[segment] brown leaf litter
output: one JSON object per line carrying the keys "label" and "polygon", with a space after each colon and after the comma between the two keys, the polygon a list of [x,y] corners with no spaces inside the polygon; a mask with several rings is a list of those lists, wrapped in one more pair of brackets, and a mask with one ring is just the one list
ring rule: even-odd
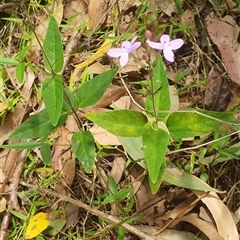
{"label": "brown leaf litter", "polygon": [[[142,110],[137,105],[144,106],[144,96],[136,93],[138,89],[132,86],[130,82],[149,78],[145,70],[144,48],[140,48],[130,59],[129,64],[121,70],[122,78],[127,86],[122,86],[121,78],[116,78],[113,85],[106,91],[100,101],[92,107],[78,110],[79,117],[92,132],[99,144],[112,146],[101,157],[97,157],[95,166],[91,174],[86,174],[79,165],[70,149],[72,134],[79,130],[72,116],[69,117],[65,125],[55,130],[52,150],[52,159],[51,168],[55,174],[57,183],[49,185],[49,189],[45,186],[39,186],[40,179],[44,176],[31,169],[19,186],[19,181],[22,176],[23,164],[27,159],[26,151],[10,150],[0,150],[0,183],[1,189],[0,210],[3,216],[0,234],[0,240],[6,236],[11,216],[7,210],[12,209],[20,212],[24,210],[18,202],[17,191],[37,190],[43,193],[39,200],[58,202],[45,211],[64,209],[65,213],[61,215],[67,222],[64,230],[82,231],[84,237],[84,230],[96,230],[109,239],[116,237],[116,232],[112,230],[112,223],[121,225],[133,235],[125,234],[130,238],[135,235],[147,239],[192,239],[203,233],[211,240],[224,239],[234,240],[238,238],[236,226],[239,221],[237,206],[240,198],[238,193],[239,175],[239,167],[233,160],[219,157],[219,164],[223,169],[223,174],[209,173],[209,183],[216,179],[219,188],[226,188],[227,194],[219,195],[181,189],[164,183],[156,195],[151,194],[146,173],[137,161],[129,164],[129,156],[125,154],[118,139],[103,130],[88,124],[84,117],[84,111],[108,111],[113,108]],[[169,78],[173,111],[188,106],[195,106],[213,110],[222,111],[236,106],[239,102],[237,86],[240,80],[239,58],[240,50],[238,41],[239,29],[234,16],[209,14],[207,1],[196,1],[196,4],[203,3],[200,8],[186,5],[183,14],[179,16],[177,8],[172,1],[149,1],[149,12],[143,14],[143,18],[149,28],[155,32],[154,38],[159,40],[159,35],[169,30],[167,26],[179,21],[184,26],[192,25],[194,29],[173,33],[186,39],[185,45],[176,54],[176,63],[171,65],[165,63]],[[143,1],[87,1],[69,0],[64,6],[62,1],[52,1],[48,10],[56,14],[58,23],[65,21],[73,28],[60,28],[64,43],[64,67],[62,71],[65,77],[65,84],[68,86],[73,66],[84,61],[94,54],[88,52],[96,52],[104,41],[104,37],[95,30],[104,31],[107,27],[111,27],[118,21],[120,25],[115,34],[124,33],[134,34],[140,29],[136,20],[137,10]],[[8,136],[23,120],[43,107],[42,101],[38,101],[35,93],[30,93],[34,82],[38,87],[41,82],[41,76],[35,72],[26,71],[26,78],[23,85],[17,85],[13,71],[9,68],[10,85],[16,87],[24,101],[24,109],[21,104],[16,104],[14,113],[9,112],[0,128],[1,144],[6,141]],[[116,218],[130,203],[132,199],[127,198],[121,203],[114,202],[105,206],[100,204],[103,194],[109,194],[108,182],[110,175],[114,178],[120,190],[126,188],[133,189],[135,203],[128,216],[141,216],[140,227],[121,222]],[[111,68],[114,61],[103,54],[88,65],[88,73],[98,74]],[[33,64],[38,66],[42,62],[41,50],[35,38],[31,42],[32,48],[28,51],[27,56]],[[37,26],[35,31],[42,44],[47,25],[47,14],[40,13],[36,15]],[[183,164],[190,161],[189,155],[181,153],[173,156],[171,161]],[[36,148],[32,153],[37,165],[43,168],[42,160]],[[80,81],[85,65],[73,78],[74,84]],[[176,75],[186,70],[188,74],[179,81],[175,80]],[[207,163],[212,171],[217,170],[208,164],[217,156],[209,152],[211,159]],[[99,217],[108,220],[99,225]],[[195,139],[182,144],[195,144]],[[155,58],[159,53],[152,51],[152,57]],[[206,29],[210,38],[202,34]],[[233,146],[239,138],[232,138]],[[232,212],[234,212],[235,224],[233,221]],[[0,8],[7,5],[0,3]],[[212,47],[212,43],[216,45],[217,49]],[[86,26],[90,21],[89,30]],[[45,178],[51,177],[46,173]],[[151,17],[156,20],[150,22]],[[112,15],[112,10],[117,13]],[[159,12],[160,7],[164,10]]]}

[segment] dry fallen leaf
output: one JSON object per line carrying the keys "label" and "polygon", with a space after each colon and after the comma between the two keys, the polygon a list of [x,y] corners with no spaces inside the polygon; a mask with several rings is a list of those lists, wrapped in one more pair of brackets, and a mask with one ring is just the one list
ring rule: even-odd
{"label": "dry fallen leaf", "polygon": [[232,16],[227,15],[222,19],[216,19],[209,16],[205,19],[206,23],[207,30],[212,40],[217,46],[221,54],[221,58],[225,66],[230,77],[236,84],[240,85],[240,45],[238,42],[238,36],[240,31],[239,27],[235,21]]}
{"label": "dry fallen leaf", "polygon": [[[14,112],[8,113],[5,119],[4,120],[3,124],[0,124],[0,145],[4,144],[3,143],[9,136],[20,124],[24,116],[25,112],[25,110],[21,102],[19,102],[14,108]],[[25,72],[25,76],[24,83],[21,89],[20,89],[22,97],[24,97],[24,99],[28,100],[31,95],[32,87],[33,84],[35,79],[35,75],[32,70],[31,71],[28,67]],[[34,104],[29,102],[31,101],[28,102],[29,106]]]}
{"label": "dry fallen leaf", "polygon": [[227,107],[232,95],[230,91],[230,82],[223,78],[222,76],[217,70],[213,69],[209,74],[205,91],[204,96],[204,109],[208,110],[217,111],[225,111]]}
{"label": "dry fallen leaf", "polygon": [[86,67],[90,65],[98,59],[104,56],[111,47],[113,42],[114,41],[110,39],[106,39],[105,41],[95,53],[88,59],[82,63],[79,64],[74,67],[76,68],[75,70],[73,74],[73,76],[76,76],[77,74],[75,71],[79,70],[83,70]]}
{"label": "dry fallen leaf", "polygon": [[178,204],[174,209],[169,212],[166,212],[162,217],[163,220],[174,219],[178,217],[182,216],[189,212],[194,208],[196,204],[191,204],[196,198],[196,196],[195,195],[191,195],[183,201]]}
{"label": "dry fallen leaf", "polygon": [[115,157],[113,163],[110,175],[113,177],[117,185],[120,181],[125,168],[126,160],[125,158],[121,157]]}
{"label": "dry fallen leaf", "polygon": [[[226,205],[223,203],[216,193],[212,192],[210,192],[207,196],[202,198],[201,200],[207,207],[211,213],[217,227],[218,232],[222,239],[227,240],[239,240],[238,232],[236,226],[234,222],[233,217]],[[205,193],[201,191],[199,191],[193,190],[194,193],[199,197]],[[216,240],[217,238],[212,239]]]}
{"label": "dry fallen leaf", "polygon": [[114,146],[121,145],[117,137],[114,135],[110,133],[104,129],[96,125],[94,125],[91,129],[90,127],[90,131],[93,135],[95,140],[101,145],[112,145]]}
{"label": "dry fallen leaf", "polygon": [[89,29],[95,31],[99,29],[106,19],[107,15],[108,4],[106,0],[90,0],[88,6],[88,12],[90,20],[90,24]]}
{"label": "dry fallen leaf", "polygon": [[101,98],[95,105],[97,108],[101,108],[108,107],[114,102],[115,102],[126,94],[126,90],[125,87],[121,87],[112,85],[107,89]]}
{"label": "dry fallen leaf", "polygon": [[7,202],[6,198],[2,197],[0,200],[0,213],[4,212],[6,209]]}
{"label": "dry fallen leaf", "polygon": [[162,9],[164,13],[170,17],[172,17],[173,12],[174,13],[177,13],[178,11],[174,3],[172,3],[174,2],[170,0],[166,0],[164,1],[155,1],[159,9]]}
{"label": "dry fallen leaf", "polygon": [[170,226],[172,228],[173,228],[180,222],[189,222],[200,230],[207,236],[209,240],[225,240],[229,239],[230,240],[230,238],[225,239],[220,236],[219,235],[215,227],[212,223],[204,221],[205,220],[200,219],[196,213],[191,213],[189,214],[181,217],[175,220]]}
{"label": "dry fallen leaf", "polygon": [[123,96],[120,98],[115,102],[113,102],[110,106],[115,109],[129,109],[131,104],[131,100],[129,96]]}
{"label": "dry fallen leaf", "polygon": [[194,33],[193,31],[194,36],[198,37],[196,36],[198,36],[198,32],[196,31],[195,16],[194,12],[192,10],[188,9],[187,8],[181,16],[180,14],[180,21],[183,26],[192,26],[194,30],[193,29]]}
{"label": "dry fallen leaf", "polygon": [[70,187],[73,181],[75,174],[75,159],[72,155],[70,148],[71,138],[72,134],[63,126],[62,125],[59,129],[59,137],[56,139],[52,157],[51,166],[54,170],[56,172],[60,174],[60,183],[56,185],[57,189],[56,190],[60,193],[65,194],[66,186]]}
{"label": "dry fallen leaf", "polygon": [[156,217],[156,214],[161,215],[164,213],[165,209],[164,204],[164,200],[160,201],[148,208],[143,211],[142,210],[161,197],[161,193],[159,192],[156,194],[152,194],[150,188],[148,178],[142,173],[144,173],[144,169],[137,164],[134,165],[134,166],[129,169],[129,175],[131,179],[132,185],[133,190],[134,190],[136,205],[136,211],[142,211],[139,215],[143,217],[144,218],[140,221],[143,223],[148,223],[149,225],[153,225]]}
{"label": "dry fallen leaf", "polygon": [[[40,54],[37,52],[41,50],[40,44],[39,46],[39,42],[42,46],[43,44],[47,30],[48,24],[48,16],[44,16],[44,14],[41,18],[39,25],[34,29],[36,35],[38,39],[37,41],[36,37],[32,38],[32,40],[30,44],[31,46],[27,52],[27,57],[32,61],[36,60],[36,56],[37,56]],[[54,0],[56,1],[52,1],[52,5],[49,5],[49,11],[55,15],[57,23],[60,24],[62,19],[63,13],[63,7],[62,0]]]}
{"label": "dry fallen leaf", "polygon": [[8,105],[4,103],[0,102],[0,113],[8,108]]}
{"label": "dry fallen leaf", "polygon": [[72,28],[62,28],[61,31],[62,32],[64,36],[69,37],[70,35],[70,39],[67,42],[64,49],[64,63],[61,74],[63,72],[69,61],[72,54],[75,54],[78,44],[79,46],[81,35],[85,32],[86,28],[87,27],[81,27],[80,31],[77,27],[82,26],[89,22],[89,17],[87,13],[87,5],[84,1],[74,0],[69,0],[71,1],[67,1],[66,5],[64,7],[63,17],[68,23],[68,24],[72,26]]}
{"label": "dry fallen leaf", "polygon": [[156,236],[155,235],[156,231],[156,227],[150,226],[144,226],[136,225],[138,226],[134,226],[134,227],[143,232],[146,233],[154,239],[157,240],[193,240],[195,239],[195,235],[189,232],[184,231],[180,231],[172,229],[167,229],[163,231],[160,235]]}

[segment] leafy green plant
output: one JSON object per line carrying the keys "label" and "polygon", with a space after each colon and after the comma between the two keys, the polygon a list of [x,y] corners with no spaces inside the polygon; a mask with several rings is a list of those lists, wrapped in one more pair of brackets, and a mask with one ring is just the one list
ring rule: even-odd
{"label": "leafy green plant", "polygon": [[[89,112],[85,114],[86,118],[115,135],[118,136],[128,154],[129,154],[133,161],[138,161],[140,158],[145,160],[141,165],[146,168],[148,172],[149,182],[153,193],[157,192],[163,180],[181,187],[191,188],[199,190],[212,191],[217,191],[204,183],[199,179],[186,172],[182,172],[166,160],[166,155],[170,152],[168,148],[172,143],[178,142],[185,138],[203,135],[212,132],[217,131],[222,124],[232,124],[234,111],[223,113],[201,110],[189,109],[181,111],[171,111],[171,104],[168,80],[163,60],[160,54],[153,64],[149,62],[149,66],[151,77],[144,85],[146,95],[145,114],[134,110],[120,110],[116,109],[111,111],[96,113]],[[117,67],[98,75],[85,82],[81,83],[75,94],[71,92],[63,86],[63,79],[60,73],[63,66],[63,48],[57,23],[54,17],[51,17],[43,46],[44,54],[44,66],[48,76],[44,81],[42,85],[42,95],[46,108],[28,119],[19,126],[9,137],[10,140],[21,140],[21,142],[2,146],[4,148],[30,149],[36,147],[40,147],[43,158],[46,164],[50,165],[50,146],[48,140],[49,134],[58,127],[64,124],[69,115],[74,115],[79,127],[79,131],[73,134],[71,142],[72,150],[79,162],[87,173],[91,172],[95,162],[96,153],[94,137],[89,129],[85,129],[76,114],[76,109],[94,105],[102,96],[104,92],[111,83],[118,70]],[[117,199],[121,199],[129,192],[115,192],[108,201],[112,198]],[[121,56],[127,57],[124,50]],[[129,44],[137,44],[139,47],[139,43],[133,42]],[[168,41],[169,46],[172,43]]]}

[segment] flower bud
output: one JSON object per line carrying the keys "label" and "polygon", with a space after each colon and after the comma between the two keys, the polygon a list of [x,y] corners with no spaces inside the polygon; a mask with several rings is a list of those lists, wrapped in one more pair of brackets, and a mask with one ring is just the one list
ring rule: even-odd
{"label": "flower bud", "polygon": [[142,57],[143,60],[148,60],[148,56],[145,54],[143,54]]}
{"label": "flower bud", "polygon": [[150,40],[152,36],[152,32],[150,30],[146,30],[145,35],[146,39],[149,40]]}

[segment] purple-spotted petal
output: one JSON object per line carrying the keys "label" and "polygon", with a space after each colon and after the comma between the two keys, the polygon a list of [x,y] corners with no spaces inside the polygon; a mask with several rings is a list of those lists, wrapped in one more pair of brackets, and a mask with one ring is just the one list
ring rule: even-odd
{"label": "purple-spotted petal", "polygon": [[176,50],[180,48],[184,43],[184,41],[183,40],[179,38],[180,39],[176,39],[169,42],[169,45],[172,50]]}
{"label": "purple-spotted petal", "polygon": [[163,34],[160,38],[160,41],[162,44],[167,43],[169,43],[170,39],[169,35],[164,34],[164,36]]}
{"label": "purple-spotted petal", "polygon": [[127,52],[123,52],[121,55],[120,60],[120,66],[123,67],[127,64],[129,57],[128,53]]}
{"label": "purple-spotted petal", "polygon": [[154,42],[149,40],[146,40],[146,42],[150,47],[155,49],[162,50],[164,49],[164,45],[161,43]]}
{"label": "purple-spotted petal", "polygon": [[108,50],[107,55],[109,55],[111,57],[116,57],[114,58],[119,57],[122,55],[123,52],[123,49],[119,48],[112,48]]}
{"label": "purple-spotted petal", "polygon": [[165,46],[163,50],[164,57],[169,61],[172,62],[174,62],[174,54],[170,47],[166,46]]}

